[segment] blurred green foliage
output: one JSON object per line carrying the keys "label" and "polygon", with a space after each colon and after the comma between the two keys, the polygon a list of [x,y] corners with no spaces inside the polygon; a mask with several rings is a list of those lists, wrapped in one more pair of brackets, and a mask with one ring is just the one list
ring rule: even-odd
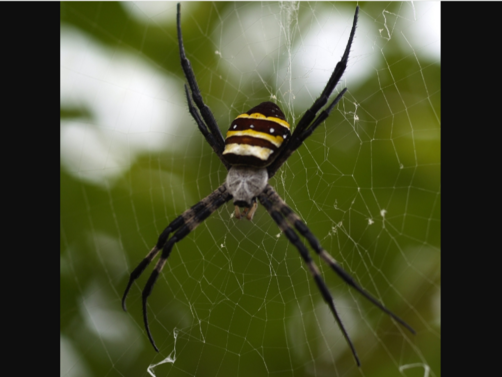
{"label": "blurred green foliage", "polygon": [[[140,154],[120,177],[101,184],[92,183],[61,166],[61,339],[63,376],[148,376],[147,367],[171,355],[177,361],[156,367],[155,375],[246,376],[269,375],[279,376],[336,375],[398,376],[400,365],[429,364],[432,375],[439,375],[439,306],[440,190],[440,61],[429,60],[395,40],[385,41],[382,51],[385,59],[364,84],[352,89],[330,118],[290,160],[271,182],[292,208],[299,213],[324,246],[365,287],[418,331],[413,337],[348,288],[321,261],[317,262],[338,304],[364,366],[358,370],[346,345],[295,248],[291,247],[261,207],[252,223],[231,218],[232,205],[223,207],[175,248],[149,300],[150,327],[162,353],[156,354],[147,340],[141,316],[141,290],[148,277],[142,276],[132,290],[128,302],[129,314],[121,312],[120,300],[130,272],[154,244],[159,234],[172,219],[216,188],[225,178],[225,170],[199,133],[194,133],[186,150]],[[71,25],[109,49],[122,49],[175,78],[179,88],[179,103],[184,103],[183,75],[179,62],[175,25],[176,5],[170,2],[165,8],[172,20],[146,24],[131,16],[120,2],[62,2],[61,25]],[[217,84],[225,73],[215,52],[218,36],[211,33],[222,21],[222,15],[241,16],[255,4],[220,2],[182,4],[182,25],[185,44],[205,100],[214,113],[223,133],[236,114],[270,97],[268,89],[259,82],[254,82],[250,91]],[[403,12],[403,3],[361,3],[361,22],[370,22],[377,28]],[[334,12],[345,7],[353,11],[355,3],[300,3],[298,19],[315,12]],[[92,128],[94,111],[84,105],[76,108],[61,108],[61,122],[77,118],[87,119]],[[412,21],[397,16],[392,22],[395,35]],[[422,366],[404,370],[406,376],[424,376]],[[357,101],[357,123],[350,119]],[[197,127],[187,114],[186,127]]]}

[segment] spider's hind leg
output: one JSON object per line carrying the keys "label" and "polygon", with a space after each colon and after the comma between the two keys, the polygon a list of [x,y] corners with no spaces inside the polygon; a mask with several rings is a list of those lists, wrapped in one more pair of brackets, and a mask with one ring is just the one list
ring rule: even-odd
{"label": "spider's hind leg", "polygon": [[126,302],[127,297],[131,287],[135,280],[138,279],[148,265],[153,260],[164,245],[170,233],[176,230],[184,224],[183,217],[188,211],[192,211],[189,209],[179,216],[168,225],[164,230],[159,237],[156,245],[146,256],[132,272],[131,272],[128,283],[123,295],[122,300],[122,307],[124,311],[127,311]]}
{"label": "spider's hind leg", "polygon": [[294,211],[289,207],[287,205],[281,197],[270,186],[269,196],[274,205],[274,209],[280,212],[287,220],[302,236],[306,238],[313,250],[334,270],[337,275],[345,281],[345,283],[356,289],[359,293],[376,306],[391,317],[413,334],[415,334],[415,330],[411,326],[398,316],[391,311],[358,284],[354,278],[340,266],[338,262],[325,250],[322,247],[317,239],[306,225]]}
{"label": "spider's hind leg", "polygon": [[[122,307],[126,311],[125,301],[133,283],[142,273],[148,265],[162,249],[161,256],[150,276],[142,292],[143,312],[144,321],[146,330],[151,343],[157,352],[158,351],[150,331],[148,323],[147,310],[147,300],[152,291],[157,279],[163,268],[170,254],[175,243],[179,242],[221,206],[232,198],[225,185],[221,185],[218,189],[184,212],[169,224],[159,237],[156,245],[132,272],[127,286],[122,299]],[[171,232],[175,232],[171,238],[168,238]]]}
{"label": "spider's hind leg", "polygon": [[284,215],[277,209],[277,205],[279,196],[271,186],[268,184],[264,191],[258,197],[263,206],[266,208],[270,215],[277,224],[282,232],[287,238],[298,250],[302,258],[307,265],[309,270],[315,281],[319,290],[322,295],[324,300],[328,305],[346,341],[349,346],[358,366],[360,366],[360,362],[354,346],[347,332],[335,307],[333,299],[329,290],[321,276],[318,268],[312,258],[307,248],[302,242],[292,227],[289,226]]}

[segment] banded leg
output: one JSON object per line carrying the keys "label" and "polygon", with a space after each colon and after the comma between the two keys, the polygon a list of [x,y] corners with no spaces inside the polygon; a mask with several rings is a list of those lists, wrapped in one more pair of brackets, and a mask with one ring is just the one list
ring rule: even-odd
{"label": "banded leg", "polygon": [[179,49],[182,68],[191,90],[193,99],[212,135],[214,139],[215,145],[218,149],[219,153],[217,154],[220,156],[224,149],[224,139],[214,117],[214,116],[209,108],[203,101],[202,95],[199,88],[190,62],[186,56],[182,36],[180,18],[180,5],[178,2],[177,7],[177,26]]}
{"label": "banded leg", "polygon": [[288,224],[282,213],[276,209],[274,204],[268,192],[269,187],[275,193],[269,184],[262,194],[258,197],[263,206],[266,208],[270,215],[288,239],[298,250],[302,258],[307,265],[325,301],[328,305],[333,314],[336,321],[341,331],[349,346],[358,366],[360,366],[360,362],[353,344],[343,324],[335,307],[333,299],[325,283],[322,278],[318,269],[315,263],[312,259],[306,247],[301,241],[296,233]]}
{"label": "banded leg", "polygon": [[315,129],[323,121],[327,118],[334,107],[346,92],[346,88],[342,90],[332,103],[321,113],[314,123],[312,123],[316,117],[320,109],[326,105],[332,93],[342,76],[346,68],[351,47],[354,38],[358,17],[359,7],[357,6],[355,11],[353,23],[347,46],[341,59],[337,64],[329,80],[320,96],[314,103],[305,113],[296,126],[291,138],[289,140],[280,154],[268,168],[269,177],[271,178],[276,172],[291,155]]}
{"label": "banded leg", "polygon": [[362,295],[381,310],[387,314],[412,333],[415,334],[415,330],[403,320],[387,308],[374,297],[360,286],[349,273],[345,271],[331,255],[324,250],[317,239],[310,230],[300,218],[284,201],[269,184],[264,191],[264,192],[273,204],[273,208],[281,213],[287,220],[302,236],[306,238],[312,248],[348,285],[353,287]]}
{"label": "banded leg", "polygon": [[124,311],[127,311],[126,304],[126,299],[130,289],[135,280],[139,277],[148,265],[156,256],[160,250],[165,244],[169,234],[173,232],[179,228],[184,224],[187,217],[193,217],[196,212],[193,207],[187,210],[170,223],[161,234],[158,239],[157,243],[154,247],[133,271],[130,275],[130,277],[122,299],[122,307]]}
{"label": "banded leg", "polygon": [[226,193],[226,189],[224,185],[222,185],[207,197],[205,198],[188,209],[175,219],[166,227],[159,237],[156,245],[147,255],[133,271],[130,275],[130,278],[122,299],[122,306],[124,311],[127,311],[125,302],[130,289],[135,280],[139,277],[147,266],[164,246],[170,233],[175,231],[185,224],[190,222],[194,218],[206,207],[219,196]]}
{"label": "banded leg", "polygon": [[[143,314],[146,331],[151,342],[156,351],[158,351],[149,328],[147,314],[147,299],[151,292],[156,281],[170,254],[175,243],[178,242],[186,236],[222,205],[231,199],[232,197],[228,192],[225,185],[219,186],[219,188],[171,222],[161,234],[156,245],[147,255],[131,274],[122,301],[122,307],[126,311],[125,301],[129,291],[133,283],[141,274],[162,248],[162,254],[147,282],[142,293],[143,310]],[[175,231],[174,235],[168,240],[169,234]]]}

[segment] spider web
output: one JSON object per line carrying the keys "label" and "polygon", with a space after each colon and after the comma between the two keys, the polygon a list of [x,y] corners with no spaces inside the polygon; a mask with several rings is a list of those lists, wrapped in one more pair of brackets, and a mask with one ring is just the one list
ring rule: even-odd
{"label": "spider web", "polygon": [[[161,352],[155,353],[145,333],[141,313],[141,291],[153,266],[149,267],[130,291],[127,314],[121,310],[120,300],[129,274],[156,242],[158,235],[176,216],[212,192],[225,178],[225,170],[188,114],[176,41],[176,3],[62,3],[61,8],[61,376],[380,376],[439,376],[440,310],[440,162],[439,3],[362,3],[357,31],[346,72],[334,95],[347,85],[349,89],[328,120],[294,154],[270,182],[289,205],[303,219],[327,251],[372,294],[417,330],[413,336],[343,283],[328,266],[314,256],[363,365],[358,369],[343,337],[297,250],[285,238],[261,206],[252,222],[233,219],[231,204],[225,205],[175,247],[150,297],[148,309],[152,333]],[[346,45],[356,3],[183,3],[181,8],[184,43],[206,103],[210,106],[223,134],[234,117],[263,101],[276,101],[293,126],[322,90]]]}

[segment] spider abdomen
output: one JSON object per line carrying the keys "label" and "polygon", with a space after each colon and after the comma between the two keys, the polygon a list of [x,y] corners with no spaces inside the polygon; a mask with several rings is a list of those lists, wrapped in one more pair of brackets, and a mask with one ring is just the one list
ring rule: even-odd
{"label": "spider abdomen", "polygon": [[240,115],[232,122],[225,139],[225,148],[223,152],[224,157],[231,165],[244,165],[256,167],[264,167],[270,164],[274,160],[277,155],[277,151],[286,139],[291,135],[289,126],[283,113],[277,105],[271,102],[264,102],[245,113]]}

